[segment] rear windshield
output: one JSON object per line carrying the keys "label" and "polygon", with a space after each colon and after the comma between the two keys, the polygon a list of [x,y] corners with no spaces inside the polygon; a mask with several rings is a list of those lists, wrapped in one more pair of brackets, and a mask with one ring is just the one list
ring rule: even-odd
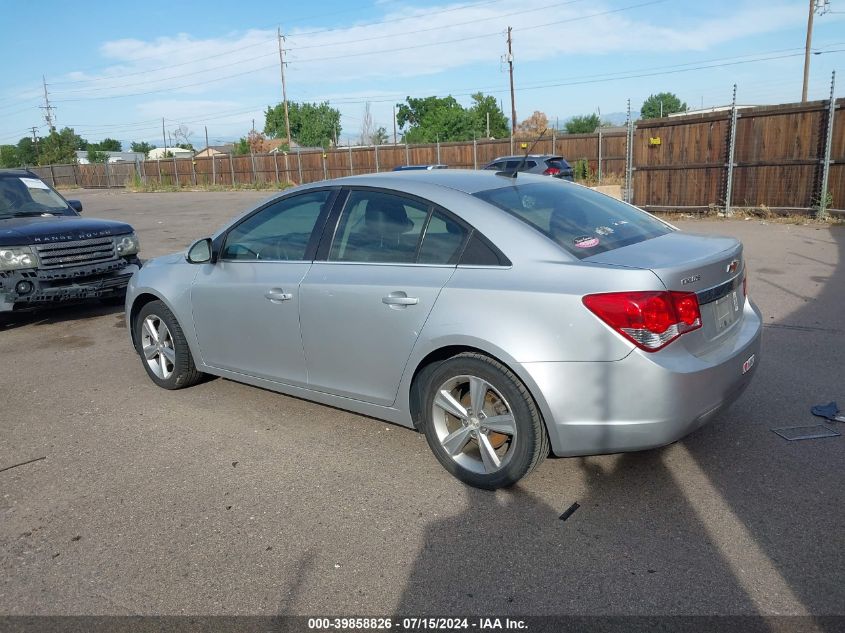
{"label": "rear windshield", "polygon": [[75,214],[61,197],[42,181],[34,176],[0,175],[0,219],[15,217],[50,215],[70,215]]}
{"label": "rear windshield", "polygon": [[548,161],[549,166],[554,167],[565,170],[571,169],[571,167],[565,159],[561,158],[555,158]]}
{"label": "rear windshield", "polygon": [[669,226],[646,213],[610,197],[583,187],[554,180],[544,183],[527,183],[478,192],[475,196],[498,207],[522,220],[557,243],[570,253],[580,259],[663,235],[672,231]]}

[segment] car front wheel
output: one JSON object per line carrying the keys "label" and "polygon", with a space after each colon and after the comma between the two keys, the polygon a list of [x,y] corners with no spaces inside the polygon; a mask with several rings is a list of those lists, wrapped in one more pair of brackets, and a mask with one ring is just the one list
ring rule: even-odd
{"label": "car front wheel", "polygon": [[176,318],[167,306],[162,301],[153,301],[143,306],[134,322],[137,350],[142,360],[145,369],[152,380],[159,386],[166,389],[179,389],[191,386],[200,381],[203,375],[196,368],[184,334]]}
{"label": "car front wheel", "polygon": [[425,374],[422,426],[428,443],[440,463],[454,476],[472,486],[487,489],[496,489],[512,485],[533,470],[549,453],[548,436],[536,404],[525,386],[513,372],[494,359],[475,353],[464,353],[448,359]]}

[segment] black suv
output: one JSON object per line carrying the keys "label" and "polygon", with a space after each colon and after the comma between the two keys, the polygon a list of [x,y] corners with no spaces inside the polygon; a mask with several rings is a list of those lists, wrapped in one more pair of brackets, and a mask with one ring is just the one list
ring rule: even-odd
{"label": "black suv", "polygon": [[82,204],[77,200],[68,201],[31,171],[0,169],[0,313],[43,306],[58,302],[95,298],[111,304],[122,303],[129,278],[142,265],[138,258],[139,242],[131,226],[120,222],[81,218]]}
{"label": "black suv", "polygon": [[504,156],[496,158],[482,169],[488,170],[505,171],[515,171],[524,158],[525,162],[519,171],[551,176],[571,181],[575,178],[572,168],[562,156],[554,155],[517,155],[513,156]]}

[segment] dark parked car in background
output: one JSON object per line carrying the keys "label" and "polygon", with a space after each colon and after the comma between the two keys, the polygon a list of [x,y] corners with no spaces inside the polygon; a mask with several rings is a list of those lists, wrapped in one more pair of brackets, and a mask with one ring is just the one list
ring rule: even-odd
{"label": "dark parked car in background", "polygon": [[121,222],[81,218],[82,204],[76,200],[68,201],[30,170],[0,170],[0,313],[43,306],[58,302],[97,298],[107,303],[122,304],[129,278],[140,268],[138,239],[130,225]]}
{"label": "dark parked car in background", "polygon": [[562,156],[554,155],[515,155],[513,156],[504,156],[496,158],[482,169],[500,171],[515,171],[522,161],[526,161],[518,171],[546,175],[571,181],[575,180],[572,168]]}

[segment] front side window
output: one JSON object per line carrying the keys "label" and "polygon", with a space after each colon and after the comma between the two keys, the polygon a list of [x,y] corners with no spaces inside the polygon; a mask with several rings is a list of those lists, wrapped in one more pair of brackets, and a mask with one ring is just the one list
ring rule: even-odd
{"label": "front side window", "polygon": [[308,246],[318,220],[331,195],[332,191],[317,191],[286,198],[272,204],[244,220],[230,231],[226,239],[222,257],[227,260],[248,261],[268,260],[273,261],[300,261],[305,259]]}
{"label": "front side window", "polygon": [[671,227],[643,211],[610,197],[586,188],[551,179],[546,183],[514,184],[510,186],[478,192],[473,195],[517,217],[556,242],[571,254],[580,259],[663,235],[672,231]]}

